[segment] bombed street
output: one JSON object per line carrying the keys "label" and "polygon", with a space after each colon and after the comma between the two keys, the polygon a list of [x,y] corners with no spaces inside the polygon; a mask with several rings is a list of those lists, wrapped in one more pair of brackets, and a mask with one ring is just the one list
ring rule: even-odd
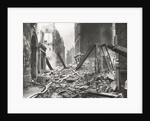
{"label": "bombed street", "polygon": [[23,97],[26,98],[127,98],[127,23],[23,23]]}

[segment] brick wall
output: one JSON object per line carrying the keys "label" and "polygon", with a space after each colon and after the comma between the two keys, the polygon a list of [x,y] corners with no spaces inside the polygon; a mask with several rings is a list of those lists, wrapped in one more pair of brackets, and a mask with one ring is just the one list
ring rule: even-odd
{"label": "brick wall", "polygon": [[[90,46],[91,46],[93,42],[101,44],[108,44],[112,43],[112,23],[78,23],[77,25],[76,23],[75,32],[75,54],[77,55],[78,52],[86,52]],[[95,53],[91,54],[92,55]]]}
{"label": "brick wall", "polygon": [[23,86],[25,87],[27,86],[27,82],[30,82],[31,80],[31,24],[25,23],[23,25]]}
{"label": "brick wall", "polygon": [[[60,35],[58,31],[56,29],[53,33],[53,49],[56,54],[59,52],[59,53],[65,63],[65,49],[64,45],[63,40]],[[58,66],[62,66],[62,64],[58,56],[56,56],[56,65]]]}
{"label": "brick wall", "polygon": [[[75,25],[75,54],[76,56],[79,52],[83,53],[87,52],[87,51],[93,43],[104,44],[111,44],[112,42],[112,23],[79,23]],[[88,60],[92,61],[92,63],[95,63],[95,59],[91,59],[94,58],[95,58],[95,50],[93,50],[87,59]],[[101,66],[99,65],[104,65],[104,69],[105,67],[106,69],[106,65],[104,61],[103,63],[104,60],[101,54],[99,54],[100,58],[99,56],[98,62],[102,61],[102,63],[98,65]],[[103,66],[99,67],[100,69],[100,71],[103,67],[101,67]]]}
{"label": "brick wall", "polygon": [[[117,34],[118,45],[122,46],[126,48],[127,48],[127,23],[116,23],[116,36]],[[124,82],[127,78],[127,58],[123,57],[125,56],[119,55],[119,64],[120,70],[119,74],[120,72],[119,77],[121,82],[119,83],[124,84]]]}
{"label": "brick wall", "polygon": [[[33,58],[32,59],[33,55],[32,57],[33,53],[33,49],[35,46],[36,50],[37,50],[38,43],[36,34],[37,33],[33,32],[32,25],[34,24],[28,23],[23,23],[23,87],[27,87],[28,82],[31,82],[32,80],[32,75],[33,77],[32,71],[33,73],[33,68],[31,67]],[[37,56],[38,55],[35,55],[36,62],[34,61],[35,67],[36,69],[35,69],[37,72]],[[34,43],[31,41],[33,37],[35,37],[35,41]],[[34,25],[36,26],[37,24],[35,23]],[[36,54],[38,53],[36,51]]]}

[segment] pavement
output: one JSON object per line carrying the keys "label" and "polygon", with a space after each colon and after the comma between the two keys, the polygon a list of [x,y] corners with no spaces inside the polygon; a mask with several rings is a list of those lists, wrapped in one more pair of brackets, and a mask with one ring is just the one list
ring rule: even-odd
{"label": "pavement", "polygon": [[24,89],[23,92],[23,98],[27,98],[31,96],[36,93],[43,91],[44,87],[39,87],[35,86],[33,87],[29,87]]}

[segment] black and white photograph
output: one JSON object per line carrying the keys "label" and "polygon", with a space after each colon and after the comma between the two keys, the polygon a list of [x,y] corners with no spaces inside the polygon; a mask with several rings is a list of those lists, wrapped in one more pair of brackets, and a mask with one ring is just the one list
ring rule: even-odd
{"label": "black and white photograph", "polygon": [[23,23],[23,97],[26,98],[127,98],[127,23],[54,23],[48,22],[46,23]]}
{"label": "black and white photograph", "polygon": [[15,8],[11,7],[7,9],[8,15],[8,80],[7,84],[8,92],[8,113],[87,113],[142,113],[142,86],[143,85],[142,76],[142,8],[87,8],[58,8],[60,7],[53,8],[49,7],[41,8]]}

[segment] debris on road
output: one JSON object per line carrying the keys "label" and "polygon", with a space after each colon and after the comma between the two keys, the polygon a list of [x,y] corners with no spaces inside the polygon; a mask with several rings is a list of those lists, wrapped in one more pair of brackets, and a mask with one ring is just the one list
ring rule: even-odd
{"label": "debris on road", "polygon": [[102,74],[96,74],[88,71],[88,68],[86,71],[86,68],[82,68],[78,70],[74,70],[76,69],[72,67],[68,68],[66,68],[54,70],[49,71],[51,72],[41,74],[41,76],[38,76],[37,81],[43,84],[44,83],[46,84],[51,83],[45,92],[37,95],[36,98],[89,98],[93,97],[96,98],[101,98],[105,97],[112,98],[120,97],[120,94],[117,92],[115,92],[117,87],[114,80],[113,74],[108,73]]}
{"label": "debris on road", "polygon": [[[76,67],[71,66],[67,68],[59,53],[57,53],[58,56],[62,64],[62,67],[58,67],[54,69],[50,69],[49,71],[42,71],[42,73],[37,77],[36,82],[47,87],[45,91],[41,93],[37,94],[36,98],[104,98],[118,98],[122,97],[122,93],[118,92],[117,88],[118,90],[115,74],[116,76],[114,69],[109,53],[106,47],[106,45],[103,46],[105,47],[104,51],[101,46],[104,56],[107,51],[107,56],[108,58],[109,56],[110,64],[106,63],[109,68],[97,73],[95,70],[96,70],[96,58],[95,56],[95,60],[90,60],[89,56],[92,51],[98,47],[93,43],[89,49],[87,51],[82,57],[80,61]],[[104,59],[108,60],[106,62],[109,60],[106,58]]]}

